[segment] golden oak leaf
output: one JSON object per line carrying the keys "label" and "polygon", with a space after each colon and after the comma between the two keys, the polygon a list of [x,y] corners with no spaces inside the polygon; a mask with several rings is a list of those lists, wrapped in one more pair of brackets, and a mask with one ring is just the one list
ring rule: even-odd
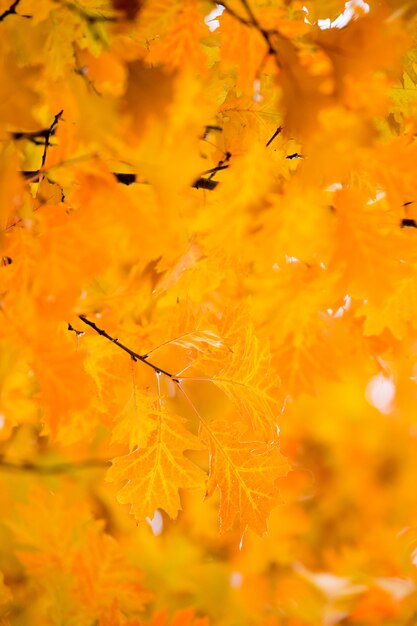
{"label": "golden oak leaf", "polygon": [[260,534],[266,531],[266,521],[271,511],[280,501],[276,480],[287,474],[290,469],[288,462],[280,452],[277,443],[268,444],[258,441],[241,441],[242,429],[239,425],[220,421],[216,421],[204,427],[206,437],[210,447],[210,468],[207,494],[212,495],[218,486],[220,493],[220,505],[219,514],[221,531],[226,531],[232,528],[236,515],[239,514],[240,528],[244,531],[248,526]]}
{"label": "golden oak leaf", "polygon": [[174,69],[182,69],[189,66],[195,72],[205,73],[207,69],[208,59],[200,43],[202,39],[208,35],[208,29],[204,23],[200,3],[196,0],[183,0],[182,6],[169,30],[162,36],[155,38],[149,42],[148,47],[149,51],[145,58],[148,63],[157,65],[162,63]]}
{"label": "golden oak leaf", "polygon": [[399,137],[393,137],[389,141],[378,143],[378,148],[369,168],[377,189],[381,189],[386,195],[387,200],[389,204],[392,217],[396,218],[395,227],[398,225],[400,212],[404,202],[415,197],[417,190],[417,184],[414,176],[408,171],[407,164],[413,162],[417,159],[417,146],[415,142],[415,138],[409,133],[405,132]]}
{"label": "golden oak leaf", "polygon": [[[150,113],[144,118],[148,121],[143,124],[141,119],[135,118],[139,132],[129,132],[127,139],[131,145],[131,149],[126,155],[132,165],[152,187],[158,198],[161,210],[171,216],[176,206],[177,194],[189,189],[207,165],[199,151],[199,147],[205,124],[213,117],[215,103],[212,95],[203,85],[196,81],[192,70],[185,68],[183,72],[175,74],[175,81],[169,87],[169,102],[161,92],[161,102],[156,104],[156,115],[151,115],[154,106],[152,92],[159,92],[156,80],[152,81],[151,96],[145,100],[149,103]],[[166,74],[166,71],[154,68],[153,73]],[[139,97],[143,100],[142,91]],[[161,112],[161,117],[155,117]]]}
{"label": "golden oak leaf", "polygon": [[142,574],[137,568],[129,564],[116,540],[102,531],[102,523],[96,522],[85,529],[85,537],[78,553],[74,555],[73,572],[76,583],[74,587],[74,595],[79,603],[83,608],[86,615],[90,615],[92,620],[108,609],[110,602],[117,600],[118,605],[122,608],[124,614],[137,614],[151,598],[152,594],[146,591],[142,584]]}
{"label": "golden oak leaf", "polygon": [[242,416],[252,429],[269,440],[274,440],[276,436],[276,422],[278,414],[282,408],[279,397],[279,378],[272,370],[270,364],[271,357],[268,344],[263,345],[254,333],[253,327],[248,326],[245,332],[232,347],[225,365],[218,374],[214,375],[211,380],[217,386],[237,405]]}
{"label": "golden oak leaf", "polygon": [[150,436],[146,447],[137,449],[122,457],[115,458],[107,474],[107,479],[111,481],[125,481],[126,483],[118,493],[118,501],[123,504],[130,503],[133,516],[139,521],[143,521],[148,517],[152,518],[155,510],[159,508],[165,510],[171,518],[176,518],[178,512],[181,508],[179,489],[186,488],[194,488],[204,483],[204,473],[184,455],[184,451],[201,449],[201,442],[184,427],[182,418],[172,415],[161,409],[155,417],[155,428]]}
{"label": "golden oak leaf", "polygon": [[356,317],[360,317],[365,316],[363,331],[365,335],[378,335],[382,333],[385,328],[388,328],[397,339],[402,340],[408,336],[411,327],[415,328],[417,320],[417,279],[415,273],[411,276],[399,280],[394,286],[393,290],[387,292],[383,301],[369,299],[359,307],[356,313]]}
{"label": "golden oak leaf", "polygon": [[112,430],[112,441],[120,442],[124,444],[128,443],[130,453],[136,448],[146,448],[150,435],[155,431],[155,416],[158,415],[157,398],[146,394],[136,389],[135,383],[132,392],[132,396],[117,418],[116,423]]}
{"label": "golden oak leaf", "polygon": [[271,247],[271,256],[266,256],[271,266],[260,265],[258,272],[249,283],[256,291],[259,280],[266,281],[262,288],[275,295],[263,305],[262,315],[268,322],[267,331],[271,339],[271,351],[273,358],[273,366],[280,376],[282,384],[282,392],[293,395],[303,391],[311,393],[315,388],[318,381],[323,378],[334,378],[338,363],[343,358],[345,337],[337,335],[341,320],[333,315],[339,309],[344,312],[344,304],[337,273],[331,273],[321,266],[311,266],[301,262],[295,258],[288,258],[287,263],[272,265],[276,252]]}
{"label": "golden oak leaf", "polygon": [[385,194],[380,198],[368,198],[365,190],[352,186],[335,192],[333,204],[337,218],[336,236],[339,241],[329,268],[335,269],[334,263],[346,272],[348,295],[364,299],[373,299],[383,301],[388,290],[392,290],[397,281],[410,274],[410,262],[416,262],[416,252],[414,238],[400,229],[399,225],[386,209]]}
{"label": "golden oak leaf", "polygon": [[260,228],[255,238],[265,246],[269,244],[268,248],[273,255],[271,265],[282,266],[287,258],[295,258],[309,265],[318,264],[322,262],[326,263],[333,252],[335,244],[334,238],[335,224],[335,218],[328,204],[328,199],[324,193],[316,189],[314,191],[310,188],[297,186],[293,187],[289,184],[285,195],[279,194],[269,196],[270,209],[259,215]]}
{"label": "golden oak leaf", "polygon": [[[90,404],[93,396],[93,390],[92,381],[83,368],[84,354],[78,350],[68,335],[68,331],[56,328],[55,324],[41,324],[34,329],[40,334],[33,338],[31,345],[33,352],[33,369],[40,388],[36,398],[44,412],[45,430],[54,437],[63,437],[60,433],[60,426],[66,426],[65,441],[76,441],[87,434],[80,432],[77,426],[71,427],[73,416],[79,411],[85,410]],[[91,421],[85,425],[90,433],[94,430],[95,424]]]}
{"label": "golden oak leaf", "polygon": [[[262,68],[262,64],[265,54],[265,43],[259,33],[254,29],[249,29],[237,19],[224,11],[220,18],[220,27],[219,31],[221,36],[220,54],[222,62],[226,68],[236,67],[237,80],[236,85],[238,90],[250,95],[252,95],[254,90],[254,83],[255,79]],[[240,54],[243,48],[245,49],[245,55]]]}
{"label": "golden oak leaf", "polygon": [[253,141],[250,148],[246,150],[245,154],[236,160],[231,167],[233,172],[233,177],[225,176],[221,186],[218,191],[216,189],[216,200],[223,208],[223,215],[226,206],[232,218],[234,212],[240,209],[239,214],[243,213],[242,208],[257,206],[271,187],[274,181],[275,175],[274,165],[263,141]]}
{"label": "golden oak leaf", "polygon": [[[343,354],[344,337],[340,340],[335,329],[337,320],[332,320],[330,316],[323,315],[321,319],[311,320],[309,324],[304,326],[297,331],[287,336],[274,350],[274,365],[280,373],[284,390],[293,397],[303,393],[315,394],[317,390],[317,382],[323,379],[331,380],[335,378],[338,363]],[[341,343],[339,347],[337,339]]]}
{"label": "golden oak leaf", "polygon": [[164,36],[169,29],[173,24],[178,13],[181,9],[182,3],[178,0],[144,0],[141,7],[140,20],[138,31],[139,36],[148,41],[158,37]]}
{"label": "golden oak leaf", "polygon": [[[216,144],[223,154],[229,152],[233,155],[245,154],[247,149],[252,150],[258,148],[252,144],[255,137],[264,147],[282,121],[282,116],[278,108],[277,94],[268,88],[260,101],[255,100],[251,95],[241,94],[231,87],[226,93],[219,108],[216,118],[222,130],[216,134]],[[271,153],[266,151],[271,159]]]}
{"label": "golden oak leaf", "polygon": [[18,549],[19,559],[25,567],[27,575],[37,580],[37,585],[44,597],[43,615],[44,623],[50,623],[57,626],[62,623],[62,614],[70,623],[87,626],[106,615],[116,601],[122,616],[138,615],[152,596],[142,585],[143,575],[138,568],[130,565],[122,548],[115,539],[104,532],[104,522],[93,519],[84,502],[79,502],[79,493],[72,483],[66,483],[65,494],[57,494],[40,487],[32,490],[30,501],[19,508],[19,518],[11,523]]}

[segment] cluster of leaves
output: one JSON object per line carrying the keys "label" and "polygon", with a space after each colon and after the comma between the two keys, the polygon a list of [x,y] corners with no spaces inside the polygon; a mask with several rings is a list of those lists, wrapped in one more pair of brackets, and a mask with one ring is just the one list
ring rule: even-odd
{"label": "cluster of leaves", "polygon": [[210,624],[260,626],[407,625],[417,621],[416,383],[417,329],[417,177],[417,74],[416,5],[405,0],[304,0],[229,0],[217,4],[206,0],[0,0],[0,509],[0,625],[203,626]]}

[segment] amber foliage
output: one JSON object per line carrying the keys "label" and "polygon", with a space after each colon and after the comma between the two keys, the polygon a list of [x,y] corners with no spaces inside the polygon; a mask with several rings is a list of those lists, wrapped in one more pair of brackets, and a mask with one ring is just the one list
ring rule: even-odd
{"label": "amber foliage", "polygon": [[0,626],[410,626],[417,622],[417,178],[417,7],[414,1],[264,0],[77,0],[0,0]]}

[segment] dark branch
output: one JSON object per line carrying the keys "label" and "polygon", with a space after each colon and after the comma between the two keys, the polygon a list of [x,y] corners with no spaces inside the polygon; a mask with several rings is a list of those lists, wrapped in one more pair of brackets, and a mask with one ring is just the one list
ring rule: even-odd
{"label": "dark branch", "polygon": [[281,133],[282,129],[282,126],[279,126],[271,137],[266,144],[266,147],[270,147],[269,146],[277,136]]}
{"label": "dark branch", "polygon": [[223,128],[219,126],[215,125],[206,125],[205,128],[205,135],[212,131],[222,132],[223,130]]}
{"label": "dark branch", "polygon": [[39,181],[40,171],[38,170],[22,170],[24,171],[20,171],[20,173],[26,181],[27,180],[32,180],[33,182],[37,182]]}
{"label": "dark branch", "polygon": [[290,159],[291,160],[296,158],[299,159],[305,158],[303,156],[298,153],[294,153],[287,156],[286,155],[286,159]]}
{"label": "dark branch", "polygon": [[417,228],[417,224],[415,220],[410,218],[404,218],[401,220],[400,227],[401,228],[407,228],[405,227],[412,228]]}
{"label": "dark branch", "polygon": [[113,176],[116,178],[118,182],[125,185],[129,185],[137,182],[137,179],[136,174],[124,173],[119,173],[113,172]]}
{"label": "dark branch", "polygon": [[209,178],[210,181],[214,176],[216,172],[222,169],[225,169],[226,164],[228,164],[232,156],[232,154],[228,151],[226,151],[224,159],[220,160],[215,168],[212,168]]}
{"label": "dark branch", "polygon": [[84,331],[82,331],[75,329],[69,322],[68,324],[68,330],[75,333],[78,336],[76,337],[85,335]]}
{"label": "dark branch", "polygon": [[252,10],[247,0],[240,0],[246,11],[249,17],[252,24],[261,35],[264,39],[267,44],[268,48],[268,54],[276,56],[276,51],[271,41],[270,32],[262,27],[259,22],[255,14]]}
{"label": "dark branch", "polygon": [[217,186],[219,184],[218,181],[211,180],[210,178],[199,178],[193,183],[192,187],[199,189],[214,190]]}
{"label": "dark branch", "polygon": [[42,156],[41,167],[44,167],[46,159],[48,149],[50,145],[50,138],[54,135],[57,125],[63,114],[63,110],[62,110],[54,116],[54,119],[50,127],[45,131],[44,138],[44,148]]}
{"label": "dark branch", "polygon": [[109,467],[111,463],[109,460],[101,459],[88,459],[71,463],[69,462],[61,463],[50,465],[41,465],[28,460],[14,461],[9,461],[0,458],[0,471],[27,472],[31,472],[44,475],[55,474],[69,473],[72,471],[91,469],[103,467]]}
{"label": "dark branch", "polygon": [[56,127],[53,128],[51,133],[51,127],[43,129],[36,131],[26,132],[22,131],[16,132],[11,132],[11,137],[15,140],[27,140],[36,142],[40,144],[44,145],[46,139],[54,134]]}
{"label": "dark branch", "polygon": [[272,32],[262,27],[250,6],[247,0],[240,0],[248,16],[247,18],[243,17],[228,5],[228,3],[223,1],[219,2],[216,1],[215,4],[219,4],[221,6],[233,17],[243,25],[254,28],[258,31],[265,41],[268,47],[267,54],[275,56],[278,63],[277,51],[272,44],[271,37]]}
{"label": "dark branch", "polygon": [[[218,186],[218,181],[214,181],[210,178],[199,177],[192,185],[193,188],[202,189],[213,190]],[[119,183],[123,184],[128,186],[132,184],[137,183],[137,175],[132,173],[126,173],[112,172],[113,175]],[[30,176],[30,174],[36,174],[36,172],[28,172],[28,179]],[[218,169],[226,169],[222,167]]]}
{"label": "dark branch", "polygon": [[33,16],[21,14],[16,13],[16,9],[20,2],[20,0],[15,0],[10,6],[10,7],[3,12],[0,16],[0,21],[3,21],[7,16],[12,15],[18,15],[21,17],[29,19]]}
{"label": "dark branch", "polygon": [[[196,180],[191,186],[195,188],[200,189],[214,190],[218,186],[218,181],[215,181],[202,177]],[[127,173],[112,172],[113,175],[119,183],[126,185],[137,183],[137,174]],[[30,180],[32,182],[38,182],[41,174],[40,170],[23,170],[19,172],[26,180]]]}
{"label": "dark branch", "polygon": [[254,26],[254,23],[250,20],[247,19],[242,16],[229,6],[227,2],[223,1],[218,2],[216,0],[213,4],[222,6],[231,16],[242,24],[246,26],[250,26],[250,27]]}
{"label": "dark branch", "polygon": [[215,167],[205,171],[204,173],[203,171],[203,175],[205,175],[209,174],[214,175],[216,172],[230,168],[229,167],[229,165],[217,165]]}
{"label": "dark branch", "polygon": [[[84,315],[78,315],[79,319],[84,323],[92,328],[95,332],[109,340],[122,350],[129,354],[133,361],[139,361],[145,364],[154,370],[158,374],[163,374],[178,384],[179,380],[174,375],[150,362],[147,358],[147,356],[142,355],[132,350],[123,344],[116,338],[113,337],[90,320]],[[71,326],[70,330],[74,330]]]}

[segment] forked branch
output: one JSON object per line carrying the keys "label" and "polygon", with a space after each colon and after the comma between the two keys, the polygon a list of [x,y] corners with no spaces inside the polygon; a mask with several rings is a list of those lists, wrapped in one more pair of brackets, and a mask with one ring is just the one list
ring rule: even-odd
{"label": "forked branch", "polygon": [[20,14],[17,13],[16,9],[19,4],[20,4],[20,0],[14,0],[14,1],[9,7],[9,8],[4,11],[0,15],[0,22],[10,15],[17,15],[24,18],[29,19],[33,16],[30,15]]}

